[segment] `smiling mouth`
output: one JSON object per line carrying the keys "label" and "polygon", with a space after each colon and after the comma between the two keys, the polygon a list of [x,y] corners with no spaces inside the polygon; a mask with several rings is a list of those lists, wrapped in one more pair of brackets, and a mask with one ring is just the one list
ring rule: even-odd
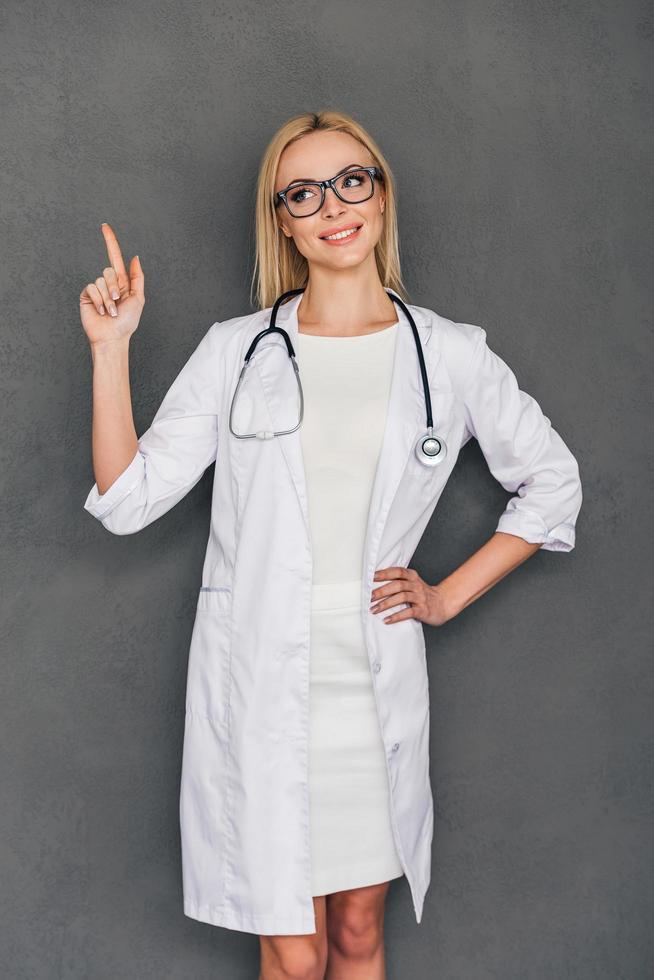
{"label": "smiling mouth", "polygon": [[339,241],[347,239],[358,232],[363,225],[356,225],[340,232],[329,235],[318,236],[324,241]]}

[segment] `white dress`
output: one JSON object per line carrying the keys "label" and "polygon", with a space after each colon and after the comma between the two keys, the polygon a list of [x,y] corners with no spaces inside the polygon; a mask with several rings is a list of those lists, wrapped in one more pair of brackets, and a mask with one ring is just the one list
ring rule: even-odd
{"label": "white dress", "polygon": [[298,333],[296,355],[305,398],[304,418],[300,431],[306,476],[313,559],[310,659],[310,713],[309,776],[312,892],[314,896],[387,881],[403,874],[392,833],[385,753],[375,705],[373,684],[361,623],[363,545],[372,486],[385,426],[397,328],[399,323],[370,334],[353,337],[322,337]]}

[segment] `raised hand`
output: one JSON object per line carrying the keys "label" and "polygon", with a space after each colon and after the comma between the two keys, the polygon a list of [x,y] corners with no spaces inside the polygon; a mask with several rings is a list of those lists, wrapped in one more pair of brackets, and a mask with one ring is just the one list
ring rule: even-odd
{"label": "raised hand", "polygon": [[91,345],[101,344],[129,337],[137,328],[145,302],[144,289],[144,276],[139,257],[135,255],[130,262],[129,274],[127,273],[118,241],[110,225],[103,223],[101,227],[107,248],[109,264],[95,281],[86,285],[80,295],[80,314],[83,328]]}

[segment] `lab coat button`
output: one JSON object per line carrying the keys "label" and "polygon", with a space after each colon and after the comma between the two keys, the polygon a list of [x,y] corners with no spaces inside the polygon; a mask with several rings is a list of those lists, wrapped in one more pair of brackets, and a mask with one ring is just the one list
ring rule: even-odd
{"label": "lab coat button", "polygon": [[392,751],[395,752],[399,749],[399,742],[395,742],[392,747]]}
{"label": "lab coat button", "polygon": [[373,663],[373,670],[376,674],[377,673],[381,670],[381,664],[378,660]]}

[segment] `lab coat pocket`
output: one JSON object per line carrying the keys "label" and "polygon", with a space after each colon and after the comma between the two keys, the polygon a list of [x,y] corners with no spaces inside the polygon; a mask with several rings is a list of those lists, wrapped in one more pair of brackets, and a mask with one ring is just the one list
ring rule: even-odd
{"label": "lab coat pocket", "polygon": [[230,587],[211,587],[203,586],[199,592],[195,619],[190,647],[187,680],[186,711],[210,719],[220,732],[226,731],[228,718],[231,676],[231,616],[232,592]]}
{"label": "lab coat pocket", "polygon": [[199,591],[197,607],[197,611],[204,611],[229,614],[231,609],[232,589],[227,586],[220,586],[214,587],[206,586],[202,586]]}

